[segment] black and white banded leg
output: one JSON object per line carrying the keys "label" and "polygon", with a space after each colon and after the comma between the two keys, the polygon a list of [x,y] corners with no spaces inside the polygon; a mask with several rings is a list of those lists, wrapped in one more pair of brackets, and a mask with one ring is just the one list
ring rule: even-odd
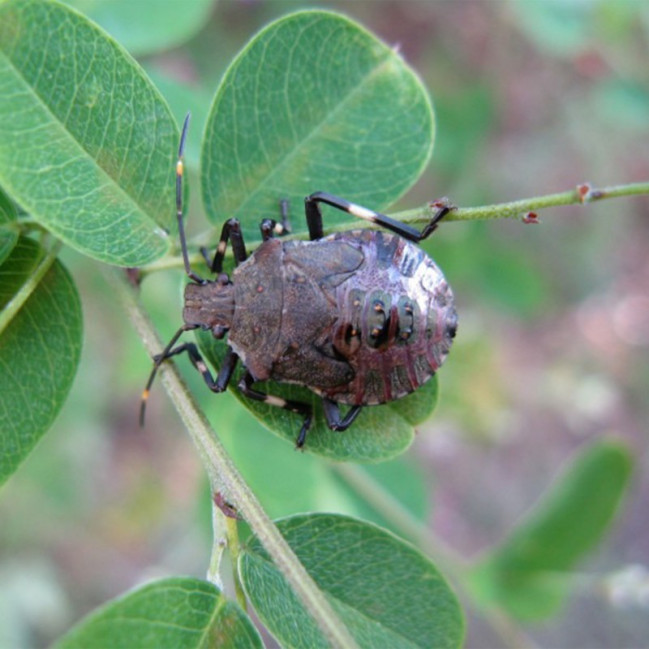
{"label": "black and white banded leg", "polygon": [[227,387],[237,364],[238,356],[229,346],[216,378],[214,378],[199,351],[196,343],[183,343],[175,347],[174,346],[181,335],[187,331],[193,330],[199,327],[192,325],[183,325],[174,335],[162,352],[154,357],[154,364],[141,398],[140,415],[140,425],[144,426],[145,412],[151,388],[158,370],[164,361],[172,357],[186,352],[192,364],[200,373],[209,389],[216,393],[223,392]]}
{"label": "black and white banded leg", "polygon": [[229,346],[215,380],[200,353],[195,343],[183,343],[167,352],[165,356],[161,354],[157,359],[165,360],[173,356],[186,352],[192,364],[202,376],[208,388],[215,393],[219,393],[224,392],[228,385],[238,360],[237,355]]}
{"label": "black and white banded leg", "polygon": [[235,264],[238,265],[247,259],[247,253],[243,237],[238,219],[232,218],[225,222],[222,229],[219,243],[217,246],[213,259],[210,261],[208,250],[202,247],[201,252],[212,273],[218,274],[222,272],[223,260],[224,262],[228,240],[232,247]]}
{"label": "black and white banded leg", "polygon": [[431,235],[441,221],[453,208],[445,198],[430,204],[437,209],[428,224],[420,231],[413,227],[395,220],[389,217],[336,196],[323,192],[317,192],[312,194],[305,199],[305,212],[311,240],[323,238],[322,212],[318,203],[325,203],[335,208],[385,228],[413,242],[419,242]]}
{"label": "black and white banded leg", "polygon": [[260,228],[262,239],[264,242],[274,237],[275,235],[282,236],[286,234],[290,234],[292,230],[289,218],[289,203],[287,199],[282,199],[279,204],[280,210],[280,221],[268,218],[263,219],[260,224]]}
{"label": "black and white banded leg", "polygon": [[292,229],[289,217],[289,201],[286,199],[281,199],[279,204],[280,210],[280,221],[274,223],[274,233],[279,236],[291,233]]}
{"label": "black and white banded leg", "polygon": [[249,398],[302,415],[304,418],[301,429],[296,441],[296,448],[302,448],[305,442],[307,433],[312,424],[313,416],[313,410],[311,405],[297,401],[284,399],[284,398],[264,393],[253,388],[255,381],[250,373],[247,371],[239,382],[238,386],[241,392]]}

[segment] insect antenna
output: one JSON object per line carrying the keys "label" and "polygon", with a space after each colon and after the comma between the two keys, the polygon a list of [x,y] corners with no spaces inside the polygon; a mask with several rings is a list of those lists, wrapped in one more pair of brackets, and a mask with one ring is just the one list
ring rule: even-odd
{"label": "insect antenna", "polygon": [[186,238],[184,227],[183,202],[183,186],[184,164],[184,150],[191,114],[188,112],[184,120],[178,151],[178,157],[176,165],[176,213],[180,243],[185,272],[191,279],[200,284],[204,284],[205,280],[199,276],[191,269],[187,247]]}
{"label": "insect antenna", "polygon": [[[185,272],[191,279],[200,284],[204,284],[205,280],[192,271],[190,265],[184,228],[183,209],[183,183],[184,165],[183,156],[190,119],[190,113],[186,114],[183,124],[178,150],[178,156],[176,164],[176,213],[180,243]],[[139,421],[140,427],[144,425],[146,407],[152,385],[162,362],[176,353],[173,347],[181,335],[186,331],[197,327],[185,324],[176,332],[160,354],[154,357],[154,364],[141,397]]]}
{"label": "insect antenna", "polygon": [[168,358],[175,355],[177,351],[172,349],[176,342],[184,332],[197,328],[195,325],[184,325],[179,328],[165,347],[162,352],[154,357],[154,364],[141,397],[140,412],[139,420],[140,426],[144,425],[146,405],[149,397],[151,388],[161,364]]}

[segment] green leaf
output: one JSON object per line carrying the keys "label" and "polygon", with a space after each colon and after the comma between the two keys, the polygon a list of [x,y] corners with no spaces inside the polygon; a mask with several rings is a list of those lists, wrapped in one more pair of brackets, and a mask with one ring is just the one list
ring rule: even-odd
{"label": "green leaf", "polygon": [[184,158],[186,171],[198,170],[202,140],[201,125],[205,123],[211,95],[197,86],[179,82],[162,73],[152,66],[148,66],[145,71],[165,98],[178,122],[182,123],[187,113],[191,112],[191,124],[186,136]]}
{"label": "green leaf", "polygon": [[169,238],[164,229],[174,226],[174,166],[179,133],[168,106],[140,68],[121,47],[85,18],[61,4],[36,0],[15,0],[0,4],[0,140],[0,184],[30,215],[69,245],[97,259],[122,266],[142,265],[159,257],[169,249]]}
{"label": "green leaf", "polygon": [[[431,562],[413,547],[381,528],[349,517],[330,514],[310,514],[294,516],[277,522],[277,526],[309,573],[361,647],[458,647],[462,644],[464,629],[462,614],[455,596]],[[270,560],[258,541],[253,539],[242,554],[239,567],[245,590],[261,620],[283,647],[327,647],[326,641],[313,621]]]}
{"label": "green leaf", "polygon": [[[377,210],[388,207],[416,181],[431,155],[434,128],[431,104],[422,84],[396,51],[344,16],[321,11],[303,11],[278,20],[260,32],[238,56],[228,70],[218,90],[208,118],[202,154],[202,189],[205,208],[212,223],[231,217],[242,220],[244,235],[258,236],[258,224],[262,218],[277,218],[280,198],[291,201],[294,231],[304,231],[303,197],[315,191],[327,191]],[[328,211],[326,224],[351,220],[349,215]]]}
{"label": "green leaf", "polygon": [[[297,453],[279,437],[271,434],[236,400],[233,391],[219,395],[209,395],[203,400],[208,418],[217,426],[216,431],[246,482],[259,499],[266,512],[273,518],[278,518],[298,512],[319,510],[340,511],[339,501],[345,497],[329,470],[328,465],[319,458],[309,453]],[[355,513],[355,510],[347,510],[346,513]],[[233,416],[227,416],[234,409]]]}
{"label": "green leaf", "polygon": [[148,584],[110,602],[91,614],[83,620],[55,644],[56,649],[106,649],[130,649],[136,647],[140,649],[170,647],[181,649],[234,648],[238,649],[263,648],[263,644],[253,624],[236,603],[227,599],[214,585],[197,579],[176,577],[161,580]]}
{"label": "green leaf", "polygon": [[44,251],[32,240],[22,237],[0,269],[0,386],[0,485],[4,482],[18,467],[52,423],[64,403],[76,373],[82,342],[82,319],[79,299],[75,286],[62,264],[46,256]]}
{"label": "green leaf", "polygon": [[554,486],[506,539],[475,567],[472,578],[474,590],[487,606],[495,601],[517,618],[530,621],[544,619],[556,613],[570,590],[569,569],[599,542],[607,530],[619,506],[628,484],[632,468],[632,462],[628,449],[619,443],[603,440],[590,445],[574,459]]}
{"label": "green leaf", "polygon": [[[384,517],[386,496],[394,500],[393,507],[402,515],[425,523],[430,510],[428,499],[429,486],[416,462],[404,455],[389,461],[361,464],[323,462],[321,458],[309,453],[299,453],[292,450],[294,439],[287,445],[284,439],[270,434],[235,398],[233,390],[215,396],[196,383],[207,417],[216,424],[216,431],[239,470],[271,518],[279,518],[299,512],[322,511],[342,513],[374,522],[403,536],[402,528],[397,525],[393,516]],[[353,427],[344,434],[354,434]]]}
{"label": "green leaf", "polygon": [[[436,376],[413,393],[397,401],[378,406],[366,407],[346,432],[338,432],[329,430],[322,410],[321,399],[308,389],[301,386],[268,382],[255,383],[255,388],[273,395],[313,405],[315,416],[303,450],[336,460],[376,462],[392,458],[404,452],[413,441],[415,432],[414,427],[430,416],[437,402],[438,390]],[[240,368],[233,376],[230,382],[236,396],[247,409],[272,432],[294,445],[302,424],[302,417],[279,407],[252,400],[244,396],[236,387],[243,373]],[[214,368],[220,367],[227,346],[221,341],[215,340],[209,332],[198,331],[196,335],[201,350]]]}
{"label": "green leaf", "polygon": [[389,461],[375,464],[353,465],[330,464],[329,472],[348,497],[358,516],[375,523],[407,538],[407,532],[398,526],[395,516],[402,517],[409,521],[417,521],[423,525],[430,510],[428,502],[428,488],[421,472],[411,457],[403,456]]}
{"label": "green leaf", "polygon": [[190,39],[206,23],[214,0],[195,0],[180,4],[173,2],[161,2],[157,0],[104,0],[67,0],[67,2],[96,22],[121,43],[131,54],[140,56],[175,47]]}
{"label": "green leaf", "polygon": [[17,217],[16,210],[14,205],[0,188],[0,265],[4,262],[17,242],[18,238],[18,230],[14,225]]}

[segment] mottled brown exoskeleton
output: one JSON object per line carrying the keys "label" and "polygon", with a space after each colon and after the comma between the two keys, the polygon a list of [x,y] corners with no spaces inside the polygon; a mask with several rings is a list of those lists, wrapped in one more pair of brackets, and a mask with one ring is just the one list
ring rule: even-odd
{"label": "mottled brown exoskeleton", "polygon": [[[186,286],[182,326],[157,357],[143,396],[142,412],[158,366],[169,357],[185,352],[213,392],[225,391],[238,361],[246,368],[238,386],[244,395],[303,415],[303,422],[296,445],[302,447],[312,420],[312,405],[266,394],[254,388],[255,382],[268,380],[304,385],[321,397],[328,426],[334,430],[346,430],[363,407],[396,400],[414,391],[433,376],[448,354],[458,323],[452,292],[439,268],[416,243],[430,235],[450,208],[445,201],[439,202],[432,220],[421,232],[386,216],[320,191],[304,199],[310,241],[283,241],[272,237],[288,230],[286,204],[282,203],[282,223],[266,219],[261,223],[262,244],[248,257],[237,219],[226,221],[211,267],[217,279],[205,281],[190,269],[184,233],[182,209],[182,156],[188,120],[184,120],[177,170],[177,216],[185,269],[192,282]],[[227,335],[228,351],[217,375],[214,379],[194,343],[175,344],[183,332],[199,328],[211,331],[216,339]],[[321,202],[376,224],[388,230],[355,230],[323,236]],[[236,267],[231,277],[221,272],[228,240],[232,245]],[[351,406],[343,416],[340,404]]]}

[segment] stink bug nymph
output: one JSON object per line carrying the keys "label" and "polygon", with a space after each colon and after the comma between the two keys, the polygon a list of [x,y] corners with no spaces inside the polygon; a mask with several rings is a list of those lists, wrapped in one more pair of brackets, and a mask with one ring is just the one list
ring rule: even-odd
{"label": "stink bug nymph", "polygon": [[[265,219],[261,224],[262,244],[248,257],[238,220],[227,220],[210,267],[216,278],[212,280],[203,279],[190,268],[183,222],[182,187],[184,145],[188,126],[189,115],[183,125],[177,162],[176,201],[179,235],[185,270],[191,281],[185,288],[183,317],[184,323],[156,358],[142,398],[141,419],[157,369],[168,358],[185,352],[213,392],[224,392],[239,361],[246,370],[237,386],[245,396],[300,414],[304,420],[295,444],[302,448],[313,417],[312,405],[267,394],[255,388],[255,382],[268,380],[304,385],[321,398],[327,423],[332,430],[345,431],[364,407],[392,401],[407,395],[429,380],[446,359],[458,324],[452,291],[435,262],[416,244],[431,234],[451,208],[446,201],[437,202],[434,215],[422,231],[327,193],[315,192],[304,200],[310,241],[285,241],[273,237],[289,230],[286,202],[282,203],[281,222]],[[175,344],[184,332],[198,328],[211,331],[215,338],[227,337],[228,350],[215,379],[193,343]],[[323,236],[321,202],[379,226],[379,230],[360,229]],[[232,246],[236,267],[230,277],[221,271],[228,241]],[[340,405],[349,406],[344,415]]]}

